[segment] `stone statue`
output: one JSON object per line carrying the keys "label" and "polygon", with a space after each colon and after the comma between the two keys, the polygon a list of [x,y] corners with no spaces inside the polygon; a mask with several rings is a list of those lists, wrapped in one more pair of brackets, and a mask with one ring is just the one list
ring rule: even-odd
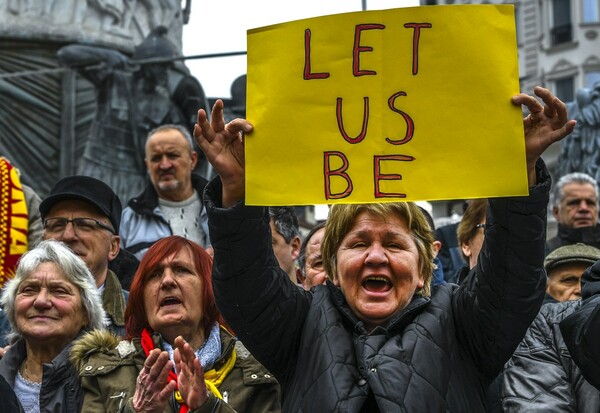
{"label": "stone statue", "polygon": [[199,82],[191,76],[184,64],[177,64],[175,48],[166,36],[167,28],[160,26],[150,32],[143,42],[136,47],[131,58],[116,50],[102,47],[75,44],[62,47],[58,52],[58,59],[61,64],[74,69],[96,86],[97,111],[78,169],[79,174],[96,177],[111,186],[125,204],[132,197],[140,193],[145,185],[146,169],[144,163],[145,140],[149,131],[162,124],[171,123],[183,125],[192,131],[196,120],[197,109],[209,109],[205,94]]}
{"label": "stone statue", "polygon": [[577,91],[576,100],[567,104],[569,117],[577,120],[577,125],[572,134],[562,141],[557,168],[557,178],[570,172],[585,172],[600,182],[600,81],[595,83],[591,89],[584,88]]}

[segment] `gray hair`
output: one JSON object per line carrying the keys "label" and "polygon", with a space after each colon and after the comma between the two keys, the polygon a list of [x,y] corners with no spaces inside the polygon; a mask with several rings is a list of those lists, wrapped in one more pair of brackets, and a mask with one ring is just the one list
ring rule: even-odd
{"label": "gray hair", "polygon": [[169,130],[176,130],[182,134],[188,144],[190,153],[194,152],[194,142],[191,135],[189,131],[186,127],[176,124],[165,124],[157,127],[151,130],[148,134],[146,138],[146,144],[151,137],[157,133],[162,131]]}
{"label": "gray hair", "polygon": [[562,176],[556,183],[553,189],[551,199],[552,199],[551,203],[552,207],[558,207],[564,196],[564,187],[568,184],[574,183],[583,185],[588,184],[593,186],[596,197],[596,201],[598,201],[598,195],[599,191],[598,184],[594,178],[587,174],[579,172],[574,172]]}
{"label": "gray hair", "polygon": [[4,309],[7,318],[10,323],[12,331],[7,337],[9,342],[20,337],[20,333],[17,329],[15,311],[15,297],[20,286],[42,263],[53,263],[58,266],[67,280],[79,288],[83,308],[86,313],[88,321],[86,329],[102,329],[106,326],[107,317],[102,305],[101,294],[90,271],[84,261],[76,255],[62,242],[53,240],[43,240],[35,247],[24,254],[19,261],[14,278],[8,281],[2,291],[0,302]]}
{"label": "gray hair", "polygon": [[293,207],[285,207],[268,207],[269,214],[277,230],[285,240],[288,245],[296,237],[300,237],[299,225],[297,216]]}

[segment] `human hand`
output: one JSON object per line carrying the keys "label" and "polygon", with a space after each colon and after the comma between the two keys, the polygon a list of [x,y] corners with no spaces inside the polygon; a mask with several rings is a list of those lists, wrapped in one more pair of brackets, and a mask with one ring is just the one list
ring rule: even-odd
{"label": "human hand", "polygon": [[199,146],[214,169],[219,175],[223,185],[223,207],[227,208],[244,198],[245,190],[244,134],[252,131],[253,127],[249,122],[243,119],[237,119],[225,124],[223,110],[224,106],[222,100],[218,99],[213,107],[209,123],[206,112],[201,108],[198,112],[197,123],[194,129],[194,136]]}
{"label": "human hand", "polygon": [[4,347],[0,347],[0,360],[3,357],[10,348],[12,346],[8,345]]}
{"label": "human hand", "polygon": [[191,410],[197,409],[203,405],[208,400],[209,394],[206,387],[203,370],[196,355],[190,345],[179,335],[174,341],[175,347],[174,357],[177,368],[178,376],[178,387],[182,397],[185,402]]}
{"label": "human hand", "polygon": [[163,413],[167,402],[176,387],[176,383],[172,381],[168,381],[168,376],[173,367],[173,363],[169,359],[168,353],[154,348],[148,355],[143,367],[138,375],[135,392],[132,401],[134,411],[138,413]]}
{"label": "human hand", "polygon": [[576,124],[576,120],[568,120],[566,105],[547,89],[536,86],[533,92],[544,101],[544,106],[533,96],[521,93],[512,98],[512,103],[516,105],[525,105],[531,113],[523,119],[525,135],[526,152],[529,186],[535,185],[537,178],[535,172],[535,165],[537,161],[543,153],[551,144],[560,140],[572,132]]}

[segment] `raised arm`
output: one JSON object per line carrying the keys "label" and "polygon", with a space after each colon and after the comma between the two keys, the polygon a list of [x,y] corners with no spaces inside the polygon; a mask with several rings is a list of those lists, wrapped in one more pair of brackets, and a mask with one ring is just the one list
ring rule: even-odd
{"label": "raised arm", "polygon": [[551,144],[560,140],[572,132],[576,124],[576,120],[568,120],[566,105],[547,89],[538,86],[534,88],[535,95],[542,99],[544,106],[533,96],[522,93],[513,97],[512,100],[513,104],[526,106],[531,114],[523,119],[526,147],[527,169],[530,188],[537,183],[537,178],[535,170],[535,166],[538,160],[544,152]]}
{"label": "raised arm", "polygon": [[58,50],[57,55],[58,60],[61,65],[70,67],[78,70],[86,78],[96,85],[103,81],[106,77],[116,69],[124,69],[128,61],[128,57],[121,53],[115,50],[101,47],[75,44],[65,46]]}
{"label": "raised arm", "polygon": [[530,193],[528,197],[511,197],[490,199],[484,243],[478,258],[477,265],[454,296],[455,316],[459,341],[464,349],[471,355],[484,375],[491,379],[495,377],[514,351],[541,307],[545,291],[546,277],[543,267],[547,208],[550,185],[550,176],[540,157],[551,144],[560,140],[574,129],[575,122],[567,119],[566,106],[547,89],[536,87],[535,94],[543,100],[541,104],[536,97],[522,94],[514,97],[512,103],[526,106],[531,113],[524,118],[527,164]]}
{"label": "raised arm", "polygon": [[219,98],[213,106],[210,123],[207,117],[206,111],[201,108],[198,112],[198,118],[194,131],[194,135],[200,148],[204,153],[214,169],[219,174],[222,184],[222,206],[226,209],[245,197],[245,174],[244,143],[245,135],[251,132],[253,128],[249,121],[237,118],[225,125],[223,109],[223,102]]}

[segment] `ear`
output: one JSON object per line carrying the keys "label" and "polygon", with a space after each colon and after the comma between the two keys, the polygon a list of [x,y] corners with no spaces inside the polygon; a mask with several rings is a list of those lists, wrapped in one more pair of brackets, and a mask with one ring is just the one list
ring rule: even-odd
{"label": "ear", "polygon": [[291,249],[291,256],[292,260],[296,260],[299,255],[302,241],[301,240],[299,236],[295,236],[291,241],[289,245],[290,245]]}
{"label": "ear", "polygon": [[441,242],[436,240],[432,244],[434,254],[434,258],[437,257],[438,254],[442,247],[442,243]]}
{"label": "ear", "polygon": [[120,250],[120,236],[116,235],[112,237],[111,244],[108,256],[108,261],[110,262],[114,260],[117,256]]}
{"label": "ear", "polygon": [[301,283],[304,289],[306,289],[306,277],[304,277],[301,269],[300,268],[296,268],[296,277],[298,281],[299,282]]}
{"label": "ear", "polygon": [[554,206],[552,209],[552,212],[554,217],[558,222],[559,216],[559,210],[558,206]]}
{"label": "ear", "polygon": [[419,290],[423,289],[425,283],[423,274],[419,278],[419,280],[417,286],[417,290]]}
{"label": "ear", "polygon": [[461,244],[461,248],[463,255],[469,258],[472,255],[470,246],[467,244],[463,244],[465,243]]}
{"label": "ear", "polygon": [[196,151],[192,151],[191,157],[192,161],[192,165],[191,168],[192,170],[195,169],[197,163],[198,157],[198,155]]}

